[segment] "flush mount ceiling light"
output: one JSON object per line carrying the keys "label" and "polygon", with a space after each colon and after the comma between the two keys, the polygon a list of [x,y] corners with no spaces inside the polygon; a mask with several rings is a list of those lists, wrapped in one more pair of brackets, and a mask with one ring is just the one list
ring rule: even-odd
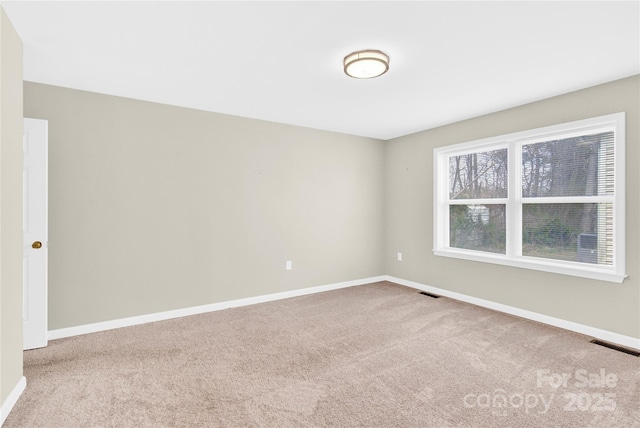
{"label": "flush mount ceiling light", "polygon": [[378,50],[364,50],[351,53],[344,58],[344,73],[353,78],[364,79],[375,78],[387,72],[389,68],[389,56]]}

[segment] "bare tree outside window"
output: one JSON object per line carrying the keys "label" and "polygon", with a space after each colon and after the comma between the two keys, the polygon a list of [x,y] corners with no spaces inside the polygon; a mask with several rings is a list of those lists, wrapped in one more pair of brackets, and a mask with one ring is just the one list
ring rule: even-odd
{"label": "bare tree outside window", "polygon": [[434,214],[433,235],[435,255],[517,267],[621,283],[625,276],[625,112],[602,116],[434,148]]}
{"label": "bare tree outside window", "polygon": [[[450,157],[449,164],[450,199],[460,200],[506,198],[508,191],[508,152],[506,148],[492,151],[471,153]],[[450,210],[450,247],[504,253],[506,246],[506,213],[504,204],[471,204],[467,205],[451,205]]]}
{"label": "bare tree outside window", "polygon": [[[613,132],[608,132],[531,144],[522,145],[522,198],[598,196],[613,194]],[[613,229],[606,225],[612,223],[605,218],[612,215],[610,204],[583,203],[548,203],[544,204],[528,203],[523,206],[523,255],[589,263],[612,264],[611,244],[613,240]]]}
{"label": "bare tree outside window", "polygon": [[451,187],[450,192],[450,199],[468,199],[501,198],[507,197],[508,187],[508,153],[506,148],[492,151],[473,153],[450,157],[449,166]]}

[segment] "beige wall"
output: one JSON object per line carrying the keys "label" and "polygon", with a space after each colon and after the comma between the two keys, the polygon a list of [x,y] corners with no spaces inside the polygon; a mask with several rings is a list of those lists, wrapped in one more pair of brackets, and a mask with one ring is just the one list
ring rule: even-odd
{"label": "beige wall", "polygon": [[[384,145],[382,141],[109,96],[26,82],[25,87],[25,116],[49,120],[50,192],[49,289],[49,329],[55,329],[223,301],[383,275],[383,223]],[[285,260],[293,260],[293,270],[285,271]]]}
{"label": "beige wall", "polygon": [[[50,120],[50,329],[54,329],[386,274],[629,336],[640,337],[640,248],[639,97],[640,76],[633,77],[385,142],[25,82],[25,116]],[[627,261],[629,278],[620,284],[432,256],[432,154],[435,147],[622,111],[627,113]],[[293,259],[294,271],[284,271],[284,262]],[[396,262],[395,254],[403,251],[404,261]]]}
{"label": "beige wall", "polygon": [[0,403],[4,403],[22,376],[22,195],[22,43],[2,8],[0,8],[0,199]]}
{"label": "beige wall", "polygon": [[[633,337],[640,338],[640,159],[640,75],[511,109],[387,141],[385,158],[386,172],[385,274],[445,289]],[[621,284],[611,283],[535,271],[434,256],[432,252],[433,238],[432,228],[433,212],[433,149],[437,147],[618,112],[626,112],[626,204],[627,279]],[[403,251],[403,262],[396,261],[396,254]]]}

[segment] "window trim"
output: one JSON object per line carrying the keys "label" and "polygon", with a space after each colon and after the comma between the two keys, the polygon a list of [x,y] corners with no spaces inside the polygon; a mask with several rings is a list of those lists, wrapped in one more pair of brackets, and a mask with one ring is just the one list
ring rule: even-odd
{"label": "window trim", "polygon": [[[433,255],[509,266],[619,283],[626,279],[625,227],[625,112],[581,120],[435,148],[433,163],[434,174],[433,203]],[[520,154],[522,145],[546,141],[556,137],[567,138],[598,130],[602,128],[614,131],[614,187],[615,195],[535,198],[535,202],[584,203],[588,197],[588,203],[613,202],[614,245],[613,250],[613,265],[609,266],[551,259],[545,259],[522,255],[522,206],[528,202],[521,195],[521,163]],[[508,147],[509,170],[508,179],[508,198],[449,200],[449,156],[499,149]],[[488,204],[505,204],[507,223],[506,254],[501,254],[449,247],[449,206],[457,204],[472,205],[477,203]]]}

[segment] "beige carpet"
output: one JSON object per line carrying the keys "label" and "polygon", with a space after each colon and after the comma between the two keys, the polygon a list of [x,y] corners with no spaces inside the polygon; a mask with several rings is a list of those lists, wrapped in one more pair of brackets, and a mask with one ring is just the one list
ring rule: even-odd
{"label": "beige carpet", "polygon": [[404,287],[384,282],[285,300],[54,341],[46,349],[24,352],[27,388],[5,423],[5,427],[348,427],[640,427],[640,358],[588,343],[590,338],[444,298],[434,299]]}

